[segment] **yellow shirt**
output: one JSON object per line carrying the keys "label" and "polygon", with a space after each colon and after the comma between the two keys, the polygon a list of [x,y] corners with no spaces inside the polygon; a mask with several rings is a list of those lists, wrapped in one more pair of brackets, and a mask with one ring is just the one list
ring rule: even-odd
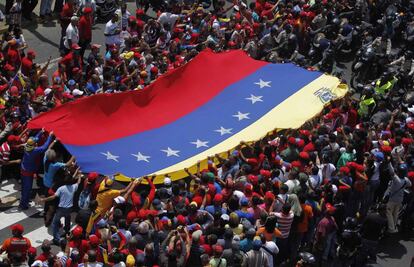
{"label": "yellow shirt", "polygon": [[112,207],[113,203],[113,199],[117,197],[121,194],[120,190],[111,189],[104,192],[100,193],[97,194],[96,200],[98,204],[97,210],[96,210],[98,214],[102,214],[109,210]]}

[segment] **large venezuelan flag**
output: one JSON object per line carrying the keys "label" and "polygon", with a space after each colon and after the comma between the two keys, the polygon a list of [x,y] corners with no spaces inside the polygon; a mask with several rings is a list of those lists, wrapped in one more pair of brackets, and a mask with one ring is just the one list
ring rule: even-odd
{"label": "large venezuelan flag", "polygon": [[187,167],[194,171],[197,162],[202,161],[202,167],[206,166],[206,157],[233,149],[242,141],[254,141],[276,129],[297,128],[320,112],[325,104],[334,99],[342,97],[346,94],[348,88],[340,86],[337,78],[305,70],[291,64],[272,64],[250,58],[242,51],[238,50],[217,54],[207,49],[186,65],[161,77],[155,82],[143,90],[114,94],[100,94],[75,101],[38,116],[29,123],[29,127],[33,129],[43,127],[49,131],[53,130],[59,139],[76,158],[78,163],[84,172],[95,171],[108,175],[119,173],[126,175],[117,178],[136,177],[157,173],[156,183],[162,182],[163,174],[169,174],[174,180],[186,176],[183,169]]}

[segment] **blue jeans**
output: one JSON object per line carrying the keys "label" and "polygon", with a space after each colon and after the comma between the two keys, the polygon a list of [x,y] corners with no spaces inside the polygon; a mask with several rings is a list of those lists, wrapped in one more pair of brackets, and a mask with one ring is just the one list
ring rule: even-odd
{"label": "blue jeans", "polygon": [[325,245],[322,257],[323,260],[328,260],[329,256],[333,257],[335,254],[336,235],[336,231],[332,231],[334,232],[327,234],[326,238],[325,236],[326,242],[325,240]]}
{"label": "blue jeans", "polygon": [[66,208],[58,207],[55,214],[53,218],[52,225],[53,237],[55,241],[59,241],[60,239],[59,228],[60,230],[60,220],[63,216],[65,218],[65,222],[64,229],[66,233],[69,233],[70,229],[71,216],[71,212],[72,208]]}
{"label": "blue jeans", "polygon": [[32,190],[33,182],[33,176],[23,176],[22,174],[21,179],[21,188],[22,186],[21,192],[20,207],[25,209],[29,207],[29,203]]}
{"label": "blue jeans", "polygon": [[52,1],[53,0],[41,0],[40,9],[40,16],[44,16],[45,15],[51,13]]}

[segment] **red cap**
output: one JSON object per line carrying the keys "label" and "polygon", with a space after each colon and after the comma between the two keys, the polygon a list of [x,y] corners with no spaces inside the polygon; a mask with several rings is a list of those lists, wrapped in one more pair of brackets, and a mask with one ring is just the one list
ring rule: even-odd
{"label": "red cap", "polygon": [[410,138],[402,138],[402,144],[405,145],[410,145],[411,144],[413,140]]}
{"label": "red cap", "polygon": [[252,184],[246,183],[245,186],[245,192],[250,192],[254,189],[253,188]]}
{"label": "red cap", "polygon": [[392,147],[387,145],[383,145],[382,147],[381,145],[381,151],[385,153],[390,153],[392,151]]}
{"label": "red cap", "polygon": [[176,220],[177,218],[177,223],[180,225],[186,225],[186,219],[183,215],[179,214],[178,216],[177,214]]}
{"label": "red cap", "polygon": [[9,90],[11,96],[18,96],[19,94],[19,88],[18,90],[17,86],[12,86]]}
{"label": "red cap", "polygon": [[88,175],[88,181],[92,182],[96,180],[99,176],[100,175],[96,172],[90,172]]}
{"label": "red cap", "polygon": [[223,196],[220,194],[216,194],[214,197],[213,201],[216,202],[221,203],[223,200]]}
{"label": "red cap", "polygon": [[93,9],[90,7],[86,7],[83,9],[83,13],[85,14],[89,14],[93,12]]}
{"label": "red cap", "polygon": [[155,66],[153,66],[150,70],[151,73],[154,74],[158,74],[158,68]]}
{"label": "red cap", "polygon": [[136,15],[139,16],[146,14],[145,13],[143,9],[136,9]]}
{"label": "red cap", "polygon": [[28,50],[27,55],[30,56],[28,55],[35,56],[36,56],[36,52],[33,50]]}
{"label": "red cap", "polygon": [[10,227],[12,231],[16,231],[20,233],[23,233],[24,231],[24,227],[20,224],[15,224]]}
{"label": "red cap", "polygon": [[350,169],[348,167],[344,166],[340,168],[340,172],[341,172],[347,175],[350,173]]}
{"label": "red cap", "polygon": [[98,245],[99,243],[99,238],[95,235],[90,235],[89,238],[89,243],[93,245]]}
{"label": "red cap", "polygon": [[12,65],[8,64],[7,63],[4,67],[4,70],[9,71],[14,71],[15,69]]}
{"label": "red cap", "polygon": [[256,166],[258,165],[258,160],[254,158],[251,158],[247,159],[247,162],[249,165]]}
{"label": "red cap", "polygon": [[293,137],[289,137],[288,139],[288,143],[292,145],[296,144],[296,139]]}
{"label": "red cap", "polygon": [[78,44],[74,43],[76,44],[72,44],[71,48],[75,50],[80,50],[81,48]]}
{"label": "red cap", "polygon": [[20,139],[20,137],[15,135],[9,135],[7,138],[7,142],[11,143],[16,142],[18,142]]}
{"label": "red cap", "polygon": [[213,248],[214,252],[218,254],[221,254],[223,251],[223,247],[220,245],[214,245]]}
{"label": "red cap", "polygon": [[292,161],[291,163],[291,167],[294,168],[294,167],[299,168],[301,167],[301,163],[298,161]]}
{"label": "red cap", "polygon": [[301,152],[300,151],[299,156],[301,159],[309,160],[310,157],[308,152]]}
{"label": "red cap", "polygon": [[265,199],[269,199],[274,200],[275,198],[274,194],[272,192],[268,191],[265,193]]}
{"label": "red cap", "polygon": [[310,131],[308,130],[302,130],[298,131],[301,132],[299,133],[305,136],[309,136],[310,135]]}
{"label": "red cap", "polygon": [[260,175],[262,175],[264,177],[269,178],[271,176],[271,172],[268,170],[261,169],[260,171]]}
{"label": "red cap", "polygon": [[237,30],[241,30],[242,28],[242,27],[238,22],[235,26],[236,31]]}
{"label": "red cap", "polygon": [[413,179],[414,177],[414,171],[409,171],[411,172],[408,172],[407,176],[409,177],[407,178]]}
{"label": "red cap", "polygon": [[75,237],[79,237],[82,236],[83,230],[84,229],[80,226],[76,226],[72,231],[72,235]]}
{"label": "red cap", "polygon": [[9,86],[7,83],[6,84],[0,85],[0,92],[2,92],[6,90]]}
{"label": "red cap", "polygon": [[250,182],[254,185],[257,185],[258,183],[258,177],[255,175],[248,175],[248,178]]}
{"label": "red cap", "polygon": [[328,202],[325,206],[327,212],[330,214],[334,213],[336,210],[336,208],[332,205],[329,203]]}

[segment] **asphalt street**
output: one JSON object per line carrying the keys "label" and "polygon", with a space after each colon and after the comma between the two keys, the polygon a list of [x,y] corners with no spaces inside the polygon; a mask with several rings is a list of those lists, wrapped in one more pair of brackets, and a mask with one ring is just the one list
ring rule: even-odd
{"label": "asphalt street", "polygon": [[[35,20],[32,22],[24,21],[23,26],[24,28],[23,33],[27,43],[32,48],[37,52],[36,63],[46,63],[49,57],[52,59],[49,68],[49,73],[53,72],[56,68],[57,63],[60,57],[59,52],[59,43],[61,32],[61,28],[59,23],[56,19],[43,23],[39,23]],[[34,207],[23,213],[18,211],[11,205],[6,207],[0,207],[0,242],[10,236],[9,226],[16,222],[23,222],[29,236],[33,241],[35,247],[39,247],[42,239],[50,237],[51,231],[43,226],[43,221],[39,215],[40,210],[38,207]],[[384,239],[379,247],[378,262],[380,266],[389,267],[387,266],[404,267],[413,266],[411,262],[414,255],[414,233],[403,235],[398,235]],[[18,198],[19,186],[12,180],[0,185],[0,197],[14,196]],[[101,23],[93,26],[93,39],[92,43],[104,44],[104,37],[103,33],[105,25]],[[128,10],[134,15],[136,7],[134,2],[128,2]],[[33,13],[39,14],[40,1]],[[0,8],[4,7],[5,0],[0,0]],[[149,15],[154,17],[154,12],[150,12]]]}

